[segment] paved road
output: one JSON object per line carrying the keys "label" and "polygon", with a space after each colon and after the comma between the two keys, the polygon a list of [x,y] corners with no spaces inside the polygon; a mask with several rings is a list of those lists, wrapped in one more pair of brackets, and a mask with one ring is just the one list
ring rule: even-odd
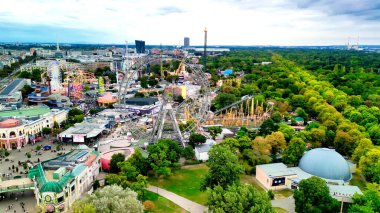
{"label": "paved road", "polygon": [[271,202],[273,207],[279,207],[284,209],[290,213],[295,213],[295,202],[293,196],[289,196],[291,197],[281,199],[273,200]]}
{"label": "paved road", "polygon": [[207,207],[194,202],[187,199],[171,192],[161,188],[154,186],[149,186],[148,189],[150,191],[158,194],[164,197],[178,205],[184,209],[192,213],[200,213],[207,212]]}

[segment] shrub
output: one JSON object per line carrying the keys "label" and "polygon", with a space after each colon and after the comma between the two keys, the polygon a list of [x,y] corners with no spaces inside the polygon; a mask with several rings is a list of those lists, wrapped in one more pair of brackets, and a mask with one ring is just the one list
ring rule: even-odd
{"label": "shrub", "polygon": [[143,202],[144,210],[149,211],[153,209],[154,209],[155,206],[153,202],[149,200],[147,200]]}
{"label": "shrub", "polygon": [[28,166],[26,162],[22,162],[24,163],[22,164],[24,169],[27,169]]}
{"label": "shrub", "polygon": [[42,146],[41,148],[41,145],[37,145],[36,149],[37,151],[41,150]]}
{"label": "shrub", "polygon": [[268,193],[268,197],[272,200],[273,200],[275,195],[274,194],[272,190],[268,190],[267,195]]}
{"label": "shrub", "polygon": [[29,158],[31,158],[31,153],[29,151],[27,154],[28,159]]}

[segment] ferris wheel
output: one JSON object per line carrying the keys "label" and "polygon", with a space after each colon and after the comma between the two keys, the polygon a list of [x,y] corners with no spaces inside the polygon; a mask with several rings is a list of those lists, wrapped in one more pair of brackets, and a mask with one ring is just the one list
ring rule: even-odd
{"label": "ferris wheel", "polygon": [[184,65],[189,72],[188,79],[191,84],[186,85],[186,87],[198,87],[197,91],[193,95],[188,97],[181,103],[177,106],[165,96],[163,98],[158,115],[154,119],[153,129],[151,133],[150,143],[155,143],[158,139],[165,138],[169,138],[176,139],[180,142],[182,146],[186,146],[188,139],[192,132],[198,132],[202,131],[202,127],[210,116],[209,111],[211,103],[210,94],[210,88],[209,81],[210,75],[204,72],[202,65],[193,63],[193,59],[189,58],[184,60]]}

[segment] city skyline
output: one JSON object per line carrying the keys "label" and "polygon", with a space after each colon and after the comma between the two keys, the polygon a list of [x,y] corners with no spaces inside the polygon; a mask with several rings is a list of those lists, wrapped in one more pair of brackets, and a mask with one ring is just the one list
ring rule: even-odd
{"label": "city skyline", "polygon": [[307,45],[343,45],[348,42],[371,45],[380,44],[380,2],[372,0],[319,0],[315,1],[307,0],[278,0],[267,2],[244,0],[228,0],[186,1],[182,0],[173,2],[166,0],[158,1],[148,0],[140,1],[134,0],[122,1],[118,0],[106,1],[65,0],[59,1],[33,0],[19,0],[3,3],[0,9],[0,32],[7,32],[0,34],[0,42],[44,42],[121,44],[125,41],[144,40],[148,44],[183,45],[183,37],[190,37],[192,45],[203,45],[203,28],[208,27],[208,45],[282,45],[286,46]]}

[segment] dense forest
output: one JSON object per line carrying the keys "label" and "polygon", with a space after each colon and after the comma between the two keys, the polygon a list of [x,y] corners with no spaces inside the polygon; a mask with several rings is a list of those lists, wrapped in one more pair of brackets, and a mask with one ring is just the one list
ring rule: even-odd
{"label": "dense forest", "polygon": [[[326,147],[335,148],[338,152],[357,163],[367,180],[380,183],[380,164],[380,149],[376,146],[380,145],[380,72],[380,54],[354,51],[330,50],[275,49],[277,50],[255,50],[233,51],[220,57],[208,59],[207,69],[212,73],[214,82],[221,78],[233,78],[237,76],[221,77],[217,75],[218,70],[230,68],[236,71],[244,71],[245,75],[241,77],[243,83],[239,86],[224,85],[220,88],[220,92],[214,101],[214,109],[236,101],[245,95],[254,93],[256,98],[261,101],[271,101],[275,103],[275,109],[272,117],[263,123],[259,132],[253,133],[246,130],[240,132],[241,136],[248,136],[253,140],[270,140],[272,136],[285,138],[286,144],[277,145],[274,153],[272,148],[272,156],[282,156],[286,163],[297,164],[298,159],[291,156],[296,142],[307,144],[307,148]],[[257,155],[253,161],[251,155],[242,150],[241,157],[248,171],[253,169],[256,164],[268,162],[268,157],[260,158],[267,160],[261,161]],[[283,122],[294,118],[296,116],[302,117],[305,121],[306,129],[300,132],[296,132]],[[269,65],[255,65],[254,63],[267,61],[274,62]],[[280,132],[283,136],[279,135],[273,135]],[[251,159],[248,163],[245,159]]]}

